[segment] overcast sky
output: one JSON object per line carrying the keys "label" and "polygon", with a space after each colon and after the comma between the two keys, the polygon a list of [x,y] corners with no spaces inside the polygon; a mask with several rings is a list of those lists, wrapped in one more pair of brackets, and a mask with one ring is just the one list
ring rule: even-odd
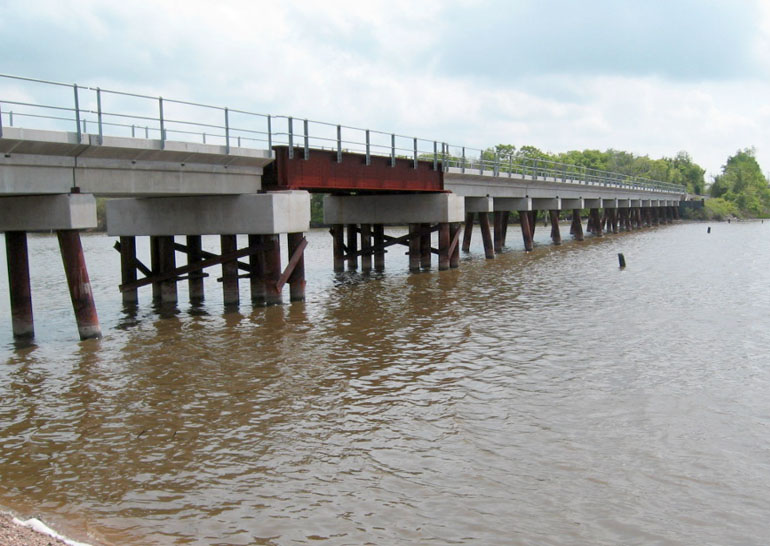
{"label": "overcast sky", "polygon": [[770,171],[770,0],[415,0],[229,1],[0,0],[0,72],[82,84],[123,89],[274,114],[285,114],[480,147],[497,144],[534,145],[551,153],[584,148],[620,149],[657,158],[686,151],[711,174],[717,174],[729,155],[742,148],[755,147],[762,170]]}

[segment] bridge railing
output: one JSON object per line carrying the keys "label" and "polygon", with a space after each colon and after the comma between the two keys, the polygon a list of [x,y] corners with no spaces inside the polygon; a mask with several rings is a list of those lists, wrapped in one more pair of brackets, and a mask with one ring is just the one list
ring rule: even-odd
{"label": "bridge railing", "polygon": [[432,162],[434,170],[456,168],[465,173],[593,185],[616,186],[651,191],[684,191],[679,185],[526,156],[490,157],[487,151],[427,139],[287,116],[277,116],[137,93],[0,74],[0,138],[4,126],[66,131],[76,133],[79,139],[85,134],[96,136],[101,144],[105,136],[140,138],[159,140],[162,147],[170,140],[219,145],[229,154],[232,147],[271,149],[275,146],[288,146],[290,158],[300,151],[307,158],[316,149],[336,151],[339,161],[346,152],[364,155],[368,165],[373,157],[386,157],[394,166],[397,159],[408,159],[416,169],[420,161]]}

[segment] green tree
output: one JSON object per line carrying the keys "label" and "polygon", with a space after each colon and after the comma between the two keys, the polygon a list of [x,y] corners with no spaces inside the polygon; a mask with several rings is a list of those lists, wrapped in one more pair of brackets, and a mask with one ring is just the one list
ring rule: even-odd
{"label": "green tree", "polygon": [[766,215],[770,212],[770,188],[755,157],[755,151],[749,148],[737,151],[735,155],[729,157],[726,163],[722,168],[722,173],[716,177],[710,189],[711,196],[733,203],[741,212],[755,216]]}

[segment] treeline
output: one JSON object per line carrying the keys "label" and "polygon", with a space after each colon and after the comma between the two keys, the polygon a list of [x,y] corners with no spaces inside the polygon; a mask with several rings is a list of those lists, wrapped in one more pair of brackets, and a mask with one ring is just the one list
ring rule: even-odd
{"label": "treeline", "polygon": [[610,149],[605,151],[596,150],[570,151],[556,154],[544,152],[533,146],[523,146],[517,149],[514,145],[501,144],[483,151],[483,159],[493,159],[497,156],[502,162],[524,158],[540,159],[575,165],[586,168],[613,172],[625,175],[647,178],[659,181],[679,184],[687,188],[688,193],[700,195],[704,194],[705,188],[704,169],[694,162],[686,152],[680,152],[673,158],[652,159],[647,156],[637,156],[629,152]]}
{"label": "treeline", "polygon": [[754,149],[744,149],[729,157],[726,164],[722,166],[722,173],[715,177],[713,184],[709,187],[709,192],[712,198],[706,202],[706,207],[716,217],[742,216],[759,217],[770,217],[770,189],[768,182],[756,160]]}

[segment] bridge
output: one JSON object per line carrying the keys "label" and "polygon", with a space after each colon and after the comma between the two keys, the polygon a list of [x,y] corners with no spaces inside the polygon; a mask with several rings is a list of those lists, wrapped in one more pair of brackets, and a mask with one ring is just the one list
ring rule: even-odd
{"label": "bridge", "polygon": [[[119,238],[115,246],[121,257],[121,290],[125,305],[136,305],[140,286],[152,286],[153,299],[171,304],[177,301],[177,283],[187,280],[191,301],[203,299],[204,269],[221,265],[225,305],[239,303],[239,278],[248,278],[254,304],[281,304],[283,287],[288,283],[291,301],[304,300],[305,287],[303,254],[310,221],[310,192],[323,193],[324,222],[332,227],[334,269],[384,270],[386,248],[393,245],[408,246],[411,272],[431,267],[432,254],[437,254],[439,271],[459,266],[459,249],[468,250],[477,220],[489,260],[504,247],[512,211],[517,213],[525,248],[530,251],[538,215],[550,217],[552,241],[560,245],[559,213],[569,210],[572,237],[583,240],[582,210],[588,209],[587,231],[601,237],[604,230],[629,230],[675,220],[679,203],[687,198],[684,188],[673,184],[526,157],[491,157],[482,150],[396,134],[105,89],[0,74],[0,231],[5,232],[14,337],[24,339],[34,336],[26,232],[56,231],[81,339],[101,336],[79,231],[96,227],[96,197],[109,197],[106,208],[108,234]],[[202,251],[201,235],[220,235],[220,255]],[[136,255],[136,237],[150,237],[149,265]],[[409,234],[397,237],[385,234],[386,226],[409,225]],[[286,265],[282,266],[280,242],[282,233],[287,241]],[[248,246],[237,249],[237,234],[248,234]],[[183,266],[175,262],[179,254],[187,257]]]}

